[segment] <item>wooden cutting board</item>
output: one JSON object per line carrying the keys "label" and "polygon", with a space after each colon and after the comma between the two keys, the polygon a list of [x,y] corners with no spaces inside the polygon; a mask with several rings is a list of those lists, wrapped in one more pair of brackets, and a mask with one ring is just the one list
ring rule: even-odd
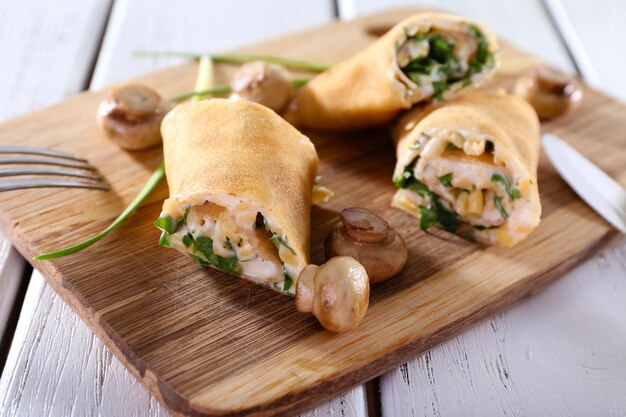
{"label": "wooden cutting board", "polygon": [[[410,248],[407,266],[399,277],[372,287],[370,307],[365,319],[357,330],[339,336],[324,330],[312,316],[296,313],[293,300],[215,271],[201,268],[185,256],[157,245],[159,233],[152,225],[167,193],[164,184],[128,222],[95,246],[67,258],[34,263],[60,295],[85,320],[115,354],[158,399],[176,414],[194,416],[236,415],[247,416],[290,415],[313,406],[393,368],[487,316],[501,310],[553,280],[616,232],[577,198],[544,158],[539,163],[539,183],[543,209],[542,224],[528,239],[512,249],[485,248],[440,231],[422,233],[415,219],[388,206],[395,189],[390,180],[395,160],[393,146],[384,128],[352,134],[325,134],[308,131],[320,154],[322,182],[337,193],[329,203],[313,208],[312,256],[315,263],[323,262],[323,239],[344,206],[365,206],[381,214],[404,235]],[[11,191],[0,194],[0,226],[26,258],[79,241],[104,228],[129,203],[161,159],[161,150],[127,153],[105,139],[95,123],[96,108],[104,93],[84,93],[52,107],[3,123],[0,127],[0,142],[64,150],[87,158],[112,185],[113,192],[60,189]],[[586,87],[583,105],[571,115],[544,125],[544,130],[558,134],[626,186],[624,139],[626,106]],[[395,23],[416,10],[396,10],[345,23],[335,23],[240,50],[334,63],[359,51]],[[192,63],[143,77],[139,80],[156,88],[166,97],[192,90],[198,66]],[[509,69],[530,57],[503,42],[504,69],[489,87],[509,87],[516,74]],[[233,66],[218,65],[218,81],[226,81]]]}

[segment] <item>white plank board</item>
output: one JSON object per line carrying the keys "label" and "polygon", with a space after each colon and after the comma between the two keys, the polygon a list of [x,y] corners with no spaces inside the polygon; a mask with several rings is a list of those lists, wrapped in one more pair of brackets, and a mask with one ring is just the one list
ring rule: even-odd
{"label": "white plank board", "polygon": [[437,9],[469,17],[484,23],[500,36],[520,47],[529,51],[563,69],[574,72],[574,68],[554,28],[550,23],[549,17],[540,0],[527,0],[523,1],[515,0],[501,1],[483,0],[338,0],[340,18],[348,20],[361,15],[393,7],[411,6]]}
{"label": "white plank board", "polygon": [[[131,375],[40,277],[35,273],[27,295],[26,305],[20,318],[19,327],[0,387],[0,416],[28,416],[33,415],[70,416],[99,415],[166,416],[170,415]],[[91,88],[96,88],[170,64],[167,60],[150,59],[142,61],[132,56],[131,51],[141,48],[184,50],[196,45],[197,49],[207,45],[217,50],[236,46],[231,37],[227,40],[223,33],[231,33],[232,22],[239,7],[232,7],[233,1],[201,2],[182,2],[158,1],[116,1]],[[237,0],[246,11],[241,26],[237,27],[239,44],[254,41],[305,26],[322,23],[332,19],[332,3],[320,0],[310,1],[306,4],[277,0],[263,3],[263,8],[256,6],[257,2]],[[335,399],[301,415],[308,417],[338,416],[365,417],[367,408],[364,387],[360,386],[345,393]],[[270,22],[272,27],[259,34],[263,22]],[[212,20],[211,16],[222,16],[217,20]],[[231,19],[224,19],[230,13]]]}
{"label": "white plank board", "polygon": [[600,2],[593,2],[582,0],[546,0],[546,5],[557,25],[561,28],[564,39],[575,60],[582,75],[589,84],[621,100],[626,102],[626,79],[624,73],[626,66],[626,45],[624,41],[626,34],[626,3],[622,0],[604,0]]}
{"label": "white plank board", "polygon": [[21,0],[19,1],[0,1],[0,52],[2,59],[0,67],[0,121],[8,118],[58,101],[83,89],[90,75],[91,68],[101,36],[110,4],[110,0],[65,0],[63,5],[53,1]]}
{"label": "white plank board", "polygon": [[162,50],[205,52],[216,52],[260,41],[272,37],[325,23],[334,18],[334,7],[331,0],[271,0],[267,1],[245,0],[156,0],[150,1],[118,0],[114,6],[111,20],[90,88],[95,89],[181,62],[181,59],[135,57],[132,52],[139,50]]}
{"label": "white plank board", "polygon": [[[26,0],[17,2],[7,1],[0,2],[0,72],[0,121],[36,108],[51,104],[79,91],[87,81],[106,18],[109,5],[109,0],[67,0],[62,8],[54,2],[40,2],[33,0]],[[25,263],[10,246],[6,237],[0,233],[0,337],[4,334],[9,312],[13,306]],[[9,198],[10,193],[3,193],[1,198]]]}
{"label": "white plank board", "polygon": [[455,338],[437,346],[425,354],[381,378],[383,416],[494,416],[501,415],[554,417],[559,416],[626,416],[626,355],[623,350],[626,345],[626,241],[620,240],[545,290],[504,313],[483,322]]}

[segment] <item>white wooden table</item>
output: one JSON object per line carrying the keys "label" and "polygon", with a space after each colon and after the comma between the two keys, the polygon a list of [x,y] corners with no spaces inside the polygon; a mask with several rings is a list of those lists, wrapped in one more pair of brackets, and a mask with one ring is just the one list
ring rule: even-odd
{"label": "white wooden table", "polygon": [[[348,19],[382,8],[408,4],[442,8],[483,21],[503,37],[569,71],[578,72],[590,83],[622,100],[626,99],[626,3],[622,0],[500,0],[433,0],[414,2],[403,0],[216,0],[69,0],[50,2],[31,0],[16,2],[0,1],[0,120],[61,100],[85,88],[97,88],[177,62],[164,59],[135,59],[130,52],[136,49],[161,49],[218,51],[337,19]],[[302,415],[313,416],[561,416],[626,416],[626,240],[617,237],[598,253],[539,294],[453,338],[365,386],[357,387]],[[160,406],[35,272],[31,278],[14,334],[7,313],[22,302],[16,295],[25,265],[18,255],[0,235],[0,336],[13,341],[0,381],[0,416],[168,416],[168,412]]]}

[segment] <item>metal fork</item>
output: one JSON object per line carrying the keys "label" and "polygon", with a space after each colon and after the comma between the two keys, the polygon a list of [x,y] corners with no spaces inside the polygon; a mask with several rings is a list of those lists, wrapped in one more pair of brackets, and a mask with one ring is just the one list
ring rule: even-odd
{"label": "metal fork", "polygon": [[[52,187],[84,188],[91,189],[108,190],[109,186],[103,183],[103,178],[96,174],[95,169],[86,160],[67,153],[53,150],[10,145],[0,145],[0,165],[42,165],[46,167],[8,168],[0,168],[0,178],[20,176],[46,176],[42,178],[35,178],[0,180],[0,192],[5,191],[33,188]],[[13,156],[5,157],[2,155],[37,155],[35,156]],[[71,177],[69,178],[55,178],[57,177]],[[71,179],[78,178],[83,180]]]}

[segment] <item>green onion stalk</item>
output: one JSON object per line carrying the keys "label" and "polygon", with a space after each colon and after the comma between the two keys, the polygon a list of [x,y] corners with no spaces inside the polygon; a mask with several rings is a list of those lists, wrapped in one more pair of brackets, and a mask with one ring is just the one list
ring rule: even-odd
{"label": "green onion stalk", "polygon": [[[174,102],[180,102],[190,98],[197,97],[199,96],[203,98],[207,96],[219,95],[223,94],[227,94],[232,92],[231,86],[226,84],[227,85],[220,85],[205,89],[195,91],[178,95],[170,98],[169,101]],[[306,84],[310,80],[307,78],[303,79],[293,79],[292,84],[295,88],[299,88]]]}
{"label": "green onion stalk", "polygon": [[[101,240],[133,214],[149,196],[163,179],[165,176],[165,167],[162,161],[139,193],[135,198],[109,226],[99,233],[81,242],[71,246],[55,251],[36,256],[32,259],[37,260],[48,260],[62,257],[76,253],[92,245]],[[210,56],[206,57],[201,60],[200,69],[196,83],[196,90],[206,90],[210,89],[213,79],[213,68]],[[193,100],[201,100],[206,94],[200,92],[192,97]]]}
{"label": "green onion stalk", "polygon": [[39,260],[48,260],[62,257],[76,253],[94,244],[106,236],[132,215],[137,208],[143,203],[165,176],[165,169],[162,161],[137,196],[109,226],[99,233],[81,242],[71,246],[55,251],[36,256],[32,259]]}
{"label": "green onion stalk", "polygon": [[317,63],[301,60],[291,59],[282,57],[267,55],[239,54],[241,55],[229,54],[206,54],[190,52],[164,51],[135,51],[135,55],[142,56],[165,57],[178,57],[192,59],[200,59],[205,56],[209,56],[213,62],[224,63],[244,63],[254,61],[262,61],[282,65],[289,69],[313,72],[317,73],[326,71],[331,67],[330,65]]}

